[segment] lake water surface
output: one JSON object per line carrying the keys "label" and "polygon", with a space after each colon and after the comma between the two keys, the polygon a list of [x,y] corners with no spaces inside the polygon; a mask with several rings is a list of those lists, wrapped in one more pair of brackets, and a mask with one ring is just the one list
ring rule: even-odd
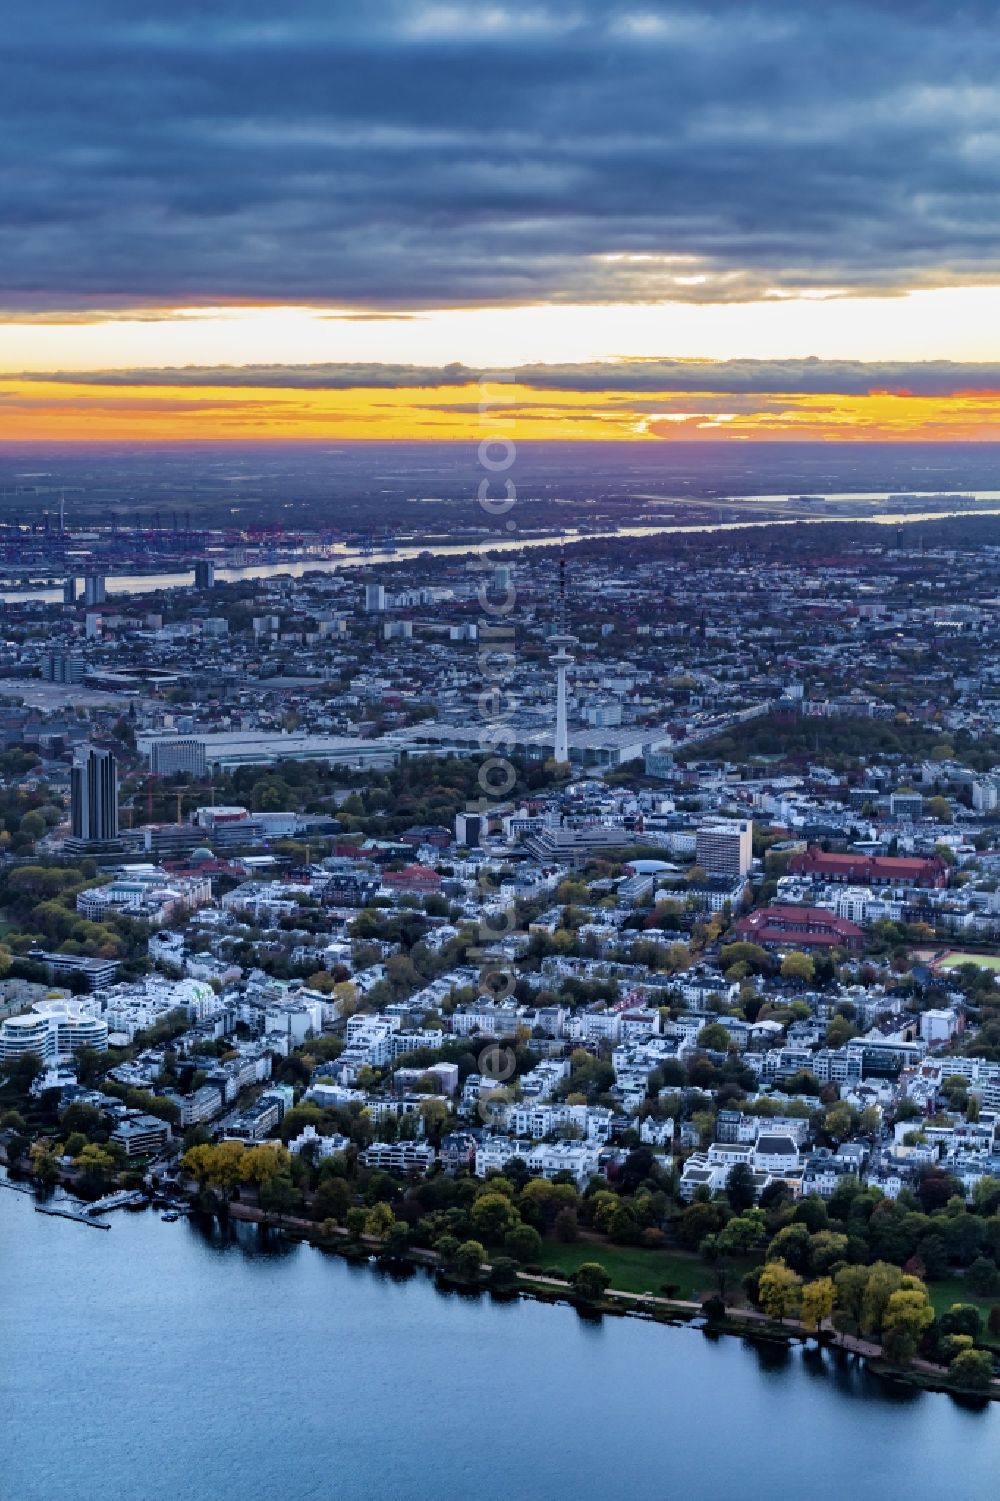
{"label": "lake water surface", "polygon": [[620,1318],[588,1322],[569,1307],[441,1293],[422,1271],[403,1281],[241,1225],[231,1236],[187,1221],[164,1225],[155,1211],[113,1215],[110,1233],[35,1213],[31,1198],[0,1190],[0,1387],[3,1411],[0,1494],[5,1501],[470,1501],[620,1501],[876,1501],[991,1498],[998,1494],[1000,1411],[884,1382],[847,1357],[756,1347],[736,1339]]}

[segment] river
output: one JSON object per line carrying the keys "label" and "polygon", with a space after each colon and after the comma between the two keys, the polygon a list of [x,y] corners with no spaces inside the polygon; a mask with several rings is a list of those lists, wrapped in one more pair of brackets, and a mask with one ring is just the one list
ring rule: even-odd
{"label": "river", "polygon": [[[717,533],[739,530],[806,525],[861,523],[889,526],[942,520],[960,516],[971,517],[1000,515],[1000,507],[990,504],[962,510],[954,507],[916,511],[777,517],[724,521],[647,524],[584,532],[568,527],[564,533],[518,537],[501,533],[488,540],[447,543],[435,541],[364,553],[340,545],[331,550],[331,556],[251,564],[243,567],[216,567],[216,580],[225,583],[284,576],[294,578],[309,574],[410,561],[423,556],[441,557],[518,552],[531,549],[569,546],[610,539],[655,537],[659,535]],[[108,597],[152,593],[166,589],[192,587],[193,565],[187,570],[115,575],[103,569]],[[62,588],[28,586],[0,588],[0,602],[60,603],[63,597]],[[979,492],[979,500],[1000,499],[1000,492]],[[745,499],[772,502],[775,497],[758,496]],[[506,523],[512,532],[515,523]]]}
{"label": "river", "polygon": [[227,1236],[186,1221],[164,1225],[156,1212],[114,1214],[110,1233],[35,1213],[29,1196],[0,1191],[0,1380],[5,1440],[0,1462],[2,1501],[472,1501],[479,1496],[506,1501],[716,1501],[731,1496],[743,1501],[936,1501],[948,1495],[971,1501],[995,1495],[1000,1411],[885,1382],[848,1357],[776,1348],[623,1318],[586,1321],[569,1307],[440,1292],[423,1271],[402,1280],[242,1225]]}

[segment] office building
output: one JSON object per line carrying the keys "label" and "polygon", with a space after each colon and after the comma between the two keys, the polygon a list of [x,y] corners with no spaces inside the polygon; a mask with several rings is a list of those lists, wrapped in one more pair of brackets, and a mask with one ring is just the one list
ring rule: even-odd
{"label": "office building", "polygon": [[195,561],[194,572],[194,587],[198,590],[205,590],[213,588],[215,583],[215,563],[207,559],[199,559]]}
{"label": "office building", "polygon": [[384,585],[372,583],[365,586],[364,606],[366,613],[380,613],[386,609],[386,598]]}
{"label": "office building", "polygon": [[112,841],[118,839],[118,782],[116,757],[109,751],[89,748],[83,751],[71,769],[71,806],[72,834],[74,839],[91,842]]}
{"label": "office building", "polygon": [[733,821],[704,825],[698,829],[696,841],[696,864],[700,866],[710,875],[745,876],[750,870],[752,862],[752,820]]}
{"label": "office building", "polygon": [[455,835],[456,843],[471,849],[479,846],[486,829],[486,820],[481,814],[458,812],[455,817]]}
{"label": "office building", "polygon": [[84,585],[84,605],[90,607],[106,603],[106,580],[104,575],[99,573],[89,573],[85,576]]}
{"label": "office building", "polygon": [[82,658],[74,658],[58,653],[50,653],[42,663],[42,677],[45,681],[78,684],[83,682],[86,664]]}
{"label": "office building", "polygon": [[108,1026],[106,1021],[91,1011],[94,1002],[85,1003],[68,999],[48,999],[34,1003],[31,1013],[6,1018],[0,1025],[0,1062],[9,1062],[32,1052],[44,1063],[53,1064],[70,1060],[77,1049],[85,1046],[104,1052],[108,1045]]}
{"label": "office building", "polygon": [[150,748],[150,770],[154,775],[167,776],[180,772],[203,778],[206,770],[205,746],[202,740],[192,737],[181,737],[153,741]]}

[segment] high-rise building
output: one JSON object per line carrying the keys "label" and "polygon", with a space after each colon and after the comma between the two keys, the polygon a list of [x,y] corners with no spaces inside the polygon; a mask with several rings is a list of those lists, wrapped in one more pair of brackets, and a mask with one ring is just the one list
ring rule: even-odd
{"label": "high-rise building", "polygon": [[482,815],[473,813],[459,812],[455,816],[455,838],[457,844],[471,849],[479,847],[486,829],[486,820]]}
{"label": "high-rise building", "polygon": [[385,589],[383,585],[375,583],[365,585],[365,595],[364,608],[367,613],[379,613],[385,610],[386,604]]}
{"label": "high-rise building", "polygon": [[75,576],[71,575],[65,578],[63,585],[63,603],[70,606],[76,602],[77,594],[77,580]]}
{"label": "high-rise building", "polygon": [[206,559],[199,559],[195,561],[194,572],[194,587],[198,590],[207,590],[213,588],[215,583],[215,565],[213,561]]}
{"label": "high-rise building", "polygon": [[753,825],[751,820],[735,820],[704,825],[697,830],[696,843],[696,864],[704,868],[709,875],[746,876],[750,870],[752,862],[752,839]]}
{"label": "high-rise building", "polygon": [[79,684],[83,682],[87,663],[81,658],[75,658],[59,653],[50,653],[41,664],[42,676],[45,681]]}
{"label": "high-rise building", "polygon": [[973,811],[991,813],[997,809],[1000,798],[996,781],[988,777],[972,782],[971,795]]}
{"label": "high-rise building", "polygon": [[559,567],[559,594],[558,621],[556,631],[548,639],[548,644],[555,650],[549,661],[556,669],[556,717],[554,743],[554,758],[557,763],[569,763],[567,695],[567,670],[576,660],[569,649],[577,644],[576,638],[567,633],[565,622],[566,585],[565,580],[565,557],[561,555]]}
{"label": "high-rise building", "polygon": [[106,579],[104,574],[94,572],[86,574],[84,582],[84,600],[85,606],[89,607],[106,603]]}
{"label": "high-rise building", "polygon": [[118,839],[118,782],[116,757],[110,751],[88,748],[79,755],[71,770],[71,814],[73,839],[102,842]]}

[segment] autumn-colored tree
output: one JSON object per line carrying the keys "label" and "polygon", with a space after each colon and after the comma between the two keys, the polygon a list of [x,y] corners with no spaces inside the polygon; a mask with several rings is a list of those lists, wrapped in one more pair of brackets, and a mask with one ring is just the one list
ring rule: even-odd
{"label": "autumn-colored tree", "polygon": [[802,1279],[779,1258],[766,1264],[760,1274],[758,1289],[759,1302],[765,1313],[781,1322],[795,1312],[799,1305]]}
{"label": "autumn-colored tree", "polygon": [[783,979],[807,985],[813,981],[815,974],[815,965],[810,956],[800,951],[795,950],[786,955],[782,962],[780,972]]}
{"label": "autumn-colored tree", "polygon": [[923,1334],[933,1321],[934,1313],[925,1285],[918,1279],[907,1277],[904,1281],[915,1285],[902,1287],[890,1295],[883,1318],[882,1331],[883,1354],[896,1365],[908,1365],[916,1352]]}
{"label": "autumn-colored tree", "polygon": [[377,1239],[385,1239],[391,1231],[395,1223],[395,1216],[390,1205],[383,1202],[373,1206],[365,1215],[363,1233],[367,1236]]}
{"label": "autumn-colored tree", "polygon": [[876,1337],[881,1335],[883,1323],[890,1298],[903,1285],[903,1275],[899,1267],[880,1261],[873,1264],[868,1270],[864,1291],[861,1301],[860,1326],[862,1333]]}
{"label": "autumn-colored tree", "polygon": [[824,1321],[832,1315],[836,1299],[836,1289],[832,1278],[824,1276],[804,1285],[801,1294],[801,1322],[808,1331],[815,1333],[821,1331]]}
{"label": "autumn-colored tree", "polygon": [[289,1154],[285,1148],[276,1142],[267,1142],[252,1147],[244,1151],[240,1164],[240,1173],[241,1181],[259,1188],[268,1183],[280,1174],[287,1174],[290,1166]]}

